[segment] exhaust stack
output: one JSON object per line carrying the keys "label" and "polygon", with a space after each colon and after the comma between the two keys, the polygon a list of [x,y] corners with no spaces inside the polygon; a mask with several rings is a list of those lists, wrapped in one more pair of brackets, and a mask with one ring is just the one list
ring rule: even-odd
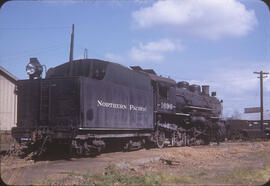
{"label": "exhaust stack", "polygon": [[202,85],[202,91],[203,95],[208,95],[209,97],[209,92],[210,86],[208,85]]}

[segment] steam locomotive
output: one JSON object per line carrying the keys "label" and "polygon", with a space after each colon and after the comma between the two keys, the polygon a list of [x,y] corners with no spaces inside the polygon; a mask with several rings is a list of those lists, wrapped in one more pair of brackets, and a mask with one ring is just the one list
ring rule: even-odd
{"label": "steam locomotive", "polygon": [[128,68],[116,63],[95,59],[84,59],[71,61],[49,69],[44,80],[40,76],[42,69],[36,58],[31,58],[27,68],[30,79],[26,80],[19,80],[17,84],[18,106],[17,126],[12,129],[12,135],[18,142],[39,148],[48,147],[53,144],[69,145],[74,153],[80,154],[88,154],[95,151],[100,151],[107,146],[120,146],[124,149],[133,149],[155,145],[160,148],[167,146],[179,146],[208,144],[215,134],[213,129],[218,127],[221,132],[225,122],[221,121],[222,107],[222,100],[217,100],[215,91],[209,94],[209,86],[190,85],[186,82],[177,82],[169,78],[158,76],[153,69],[143,69],[137,65]]}

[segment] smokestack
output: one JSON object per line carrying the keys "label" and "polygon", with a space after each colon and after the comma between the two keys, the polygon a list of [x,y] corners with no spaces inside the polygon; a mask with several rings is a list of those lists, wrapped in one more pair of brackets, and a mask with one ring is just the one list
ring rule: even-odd
{"label": "smokestack", "polygon": [[203,95],[208,95],[209,97],[209,92],[210,86],[208,85],[202,85],[202,91]]}

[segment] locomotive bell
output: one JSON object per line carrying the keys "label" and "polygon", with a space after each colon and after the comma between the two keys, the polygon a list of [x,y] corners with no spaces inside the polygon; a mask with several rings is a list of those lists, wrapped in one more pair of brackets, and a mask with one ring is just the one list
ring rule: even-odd
{"label": "locomotive bell", "polygon": [[201,89],[199,85],[193,84],[189,86],[190,91],[194,92],[195,93],[200,93],[201,91]]}
{"label": "locomotive bell", "polygon": [[30,58],[30,62],[26,65],[26,71],[29,76],[30,79],[41,78],[41,75],[43,71],[43,67],[42,66],[39,62],[37,58]]}

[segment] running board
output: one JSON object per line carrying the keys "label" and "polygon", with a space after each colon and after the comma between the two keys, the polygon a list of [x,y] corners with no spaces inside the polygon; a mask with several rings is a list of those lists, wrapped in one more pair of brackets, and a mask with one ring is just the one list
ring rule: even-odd
{"label": "running board", "polygon": [[141,134],[137,133],[133,134],[135,133],[131,133],[129,134],[92,134],[78,135],[74,138],[77,139],[87,139],[91,138],[95,139],[110,138],[119,138],[136,137],[147,137],[152,135],[149,133],[143,133]]}

